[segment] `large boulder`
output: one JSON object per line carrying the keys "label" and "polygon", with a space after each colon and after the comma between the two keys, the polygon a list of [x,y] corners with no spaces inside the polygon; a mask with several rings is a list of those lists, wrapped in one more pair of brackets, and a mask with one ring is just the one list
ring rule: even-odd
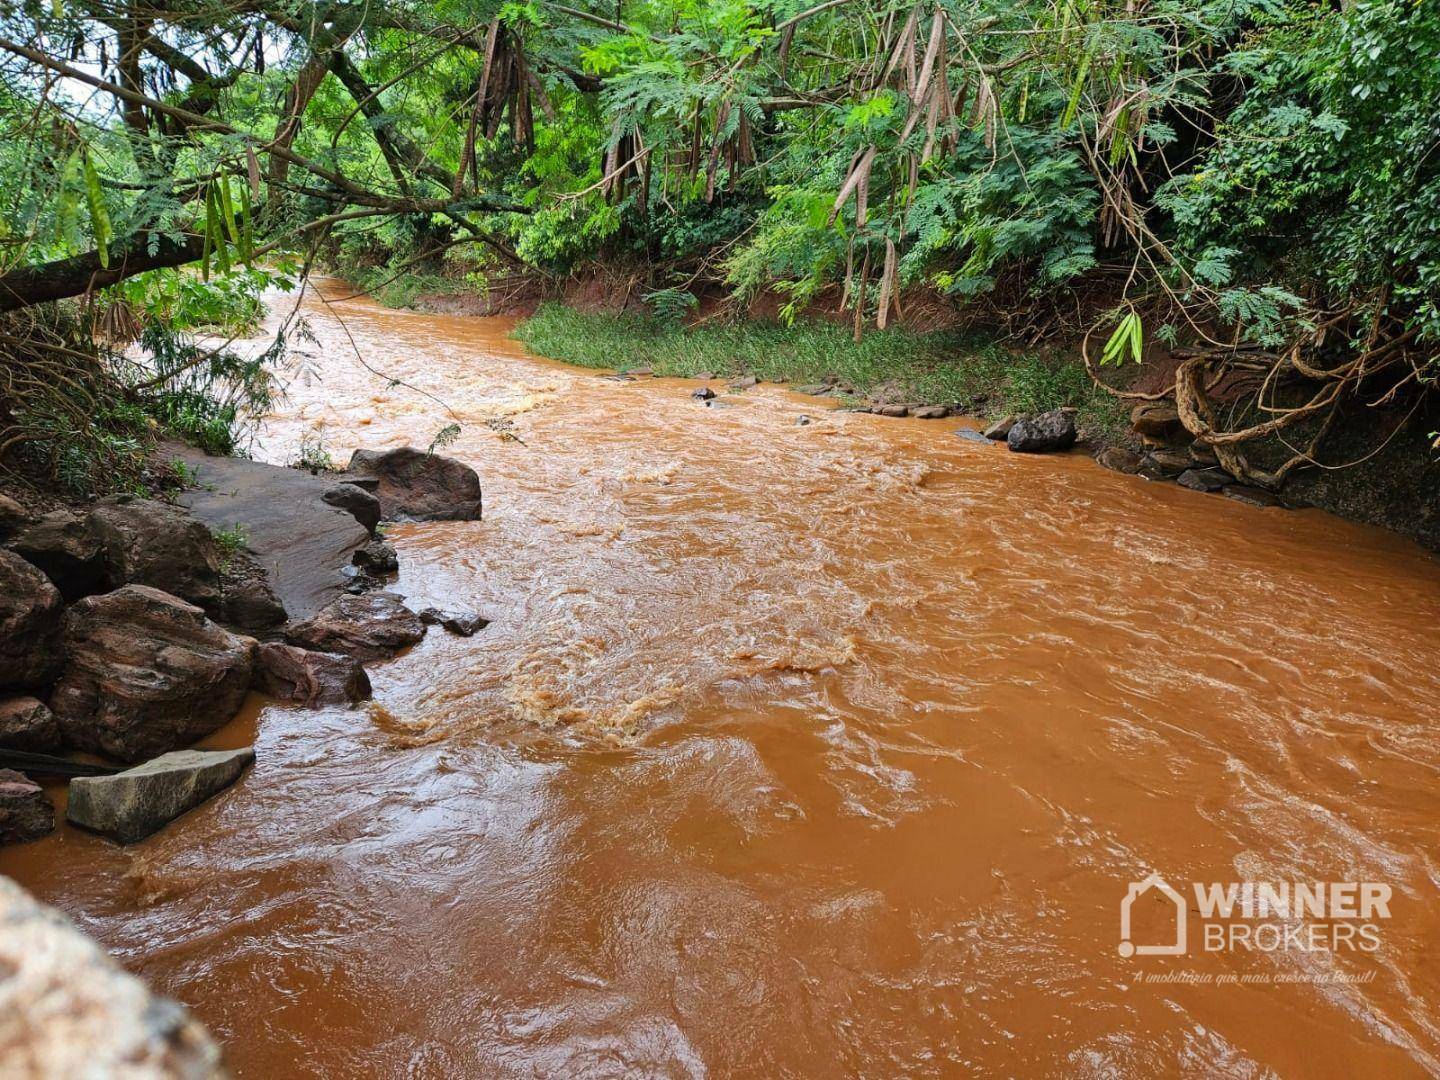
{"label": "large boulder", "polygon": [[11,1077],[127,1077],[142,1080],[220,1080],[225,1075],[218,1046],[182,1006],[152,994],[139,979],[126,973],[58,911],[40,904],[9,879],[0,876],[0,1075]]}
{"label": "large boulder", "polygon": [[106,567],[100,542],[90,528],[86,517],[68,510],[57,510],[44,515],[19,529],[7,543],[13,551],[45,573],[69,602],[99,590],[104,586]]}
{"label": "large boulder", "polygon": [[286,637],[291,643],[314,651],[344,654],[365,661],[384,659],[421,640],[426,629],[419,616],[403,605],[399,598],[389,593],[377,592],[363,595],[342,596],[311,618],[289,626]]}
{"label": "large boulder", "polygon": [[287,621],[289,616],[274,588],[269,574],[256,558],[247,551],[236,551],[223,569],[221,602],[209,613],[221,624],[241,634],[259,636],[274,632]]}
{"label": "large boulder", "polygon": [[149,586],[129,585],[110,593],[83,599],[67,610],[64,631],[65,667],[50,699],[67,745],[133,762],[180,747],[214,732],[233,717],[247,693],[251,681],[256,641],[229,632],[210,621],[201,609]]}
{"label": "large boulder", "polygon": [[156,587],[208,610],[214,610],[221,599],[221,555],[209,528],[184,511],[161,502],[121,495],[103,500],[92,509],[89,519],[90,530],[102,545],[109,584],[113,587],[129,584]]}
{"label": "large boulder", "polygon": [[61,736],[57,721],[50,709],[36,698],[25,696],[0,698],[0,748],[47,753],[54,753],[61,749]]}
{"label": "large boulder", "polygon": [[186,750],[168,753],[123,772],[107,776],[76,778],[70,782],[67,821],[125,844],[139,842],[233,783],[255,759],[253,748],[248,748],[211,752]]}
{"label": "large boulder", "polygon": [[350,656],[304,649],[294,645],[275,642],[259,646],[254,689],[279,699],[298,702],[310,707],[351,704],[369,698],[372,691],[368,676],[358,660]]}
{"label": "large boulder", "polygon": [[41,787],[21,773],[7,769],[0,769],[0,844],[23,843],[39,839],[54,830],[54,809]]}
{"label": "large boulder", "polygon": [[57,675],[61,663],[60,648],[62,596],[44,573],[14,553],[0,548],[0,686],[26,687],[42,685]]}
{"label": "large boulder", "polygon": [[1007,446],[1012,452],[1033,453],[1050,452],[1068,449],[1075,444],[1077,436],[1074,415],[1070,410],[1057,409],[1031,417],[1020,419],[1012,426],[1006,437]]}
{"label": "large boulder", "polygon": [[408,447],[382,451],[356,450],[347,467],[347,474],[376,481],[373,492],[380,502],[383,518],[390,520],[430,521],[441,520],[479,520],[482,516],[482,496],[478,476],[470,467],[454,459]]}

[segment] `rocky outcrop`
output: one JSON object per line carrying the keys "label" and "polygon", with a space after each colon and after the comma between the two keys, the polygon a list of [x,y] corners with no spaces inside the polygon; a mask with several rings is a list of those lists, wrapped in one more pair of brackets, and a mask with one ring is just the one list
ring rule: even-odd
{"label": "rocky outcrop", "polygon": [[347,467],[346,477],[368,478],[376,482],[374,492],[380,503],[383,518],[389,520],[428,521],[449,520],[480,520],[482,516],[482,497],[478,475],[468,466],[454,459],[408,447],[379,451],[358,450],[354,452]]}
{"label": "rocky outcrop", "polygon": [[[325,503],[322,496],[337,485],[334,478],[237,458],[209,457],[195,449],[170,443],[164,452],[183,462],[195,473],[197,486],[180,494],[177,499],[213,531],[238,526],[243,529],[248,553],[263,574],[273,595],[292,619],[306,619],[341,594],[346,582],[340,571],[351,563],[352,552],[371,538],[368,529],[348,511]],[[257,621],[264,621],[264,597],[254,593],[246,606]],[[236,620],[232,624],[250,630],[252,625]]]}
{"label": "rocky outcrop", "polygon": [[18,530],[8,542],[10,549],[41,570],[56,586],[68,602],[103,588],[106,568],[100,543],[91,530],[86,517],[68,510],[57,510],[44,515]]}
{"label": "rocky outcrop", "polygon": [[186,745],[220,728],[234,716],[250,686],[256,642],[231,633],[210,621],[201,609],[148,586],[128,585],[114,592],[81,600],[66,612],[64,634],[65,665],[50,701],[67,745],[133,762]]}
{"label": "rocky outcrop", "polygon": [[1060,409],[1017,420],[1005,438],[1010,451],[1025,453],[1037,453],[1058,451],[1070,448],[1076,443],[1077,435],[1073,410]]}
{"label": "rocky outcrop", "polygon": [[43,572],[16,554],[0,548],[0,687],[30,687],[42,685],[54,677],[59,669],[62,603],[61,594]]}
{"label": "rocky outcrop", "polygon": [[321,495],[322,501],[329,505],[342,509],[349,513],[364,527],[373,533],[381,518],[381,504],[374,494],[359,485],[349,482],[340,482],[325,490]]}
{"label": "rocky outcrop", "polygon": [[126,973],[58,912],[37,902],[9,879],[0,877],[0,1074],[9,1077],[127,1077],[136,1080],[220,1080],[224,1075],[219,1047],[182,1006],[152,994],[140,980]]}
{"label": "rocky outcrop", "polygon": [[0,748],[49,753],[57,752],[61,747],[61,736],[57,721],[50,709],[38,699],[26,696],[0,698]]}
{"label": "rocky outcrop", "polygon": [[368,676],[358,660],[346,655],[314,651],[283,643],[266,643],[259,646],[254,686],[256,690],[282,700],[295,701],[310,707],[350,704],[370,698],[372,690]]}
{"label": "rocky outcrop", "polygon": [[0,844],[23,843],[39,839],[54,830],[54,810],[41,787],[19,772],[8,769],[0,769]]}
{"label": "rocky outcrop", "polygon": [[288,629],[287,639],[293,644],[319,652],[342,653],[364,662],[387,658],[422,639],[426,630],[419,616],[405,607],[399,598],[389,593],[379,592],[355,596],[343,596],[309,619],[293,625]]}
{"label": "rocky outcrop", "polygon": [[78,778],[70,782],[67,821],[125,844],[138,842],[232,784],[255,759],[253,748],[209,752],[190,750],[170,752],[126,771],[103,777]]}
{"label": "rocky outcrop", "polygon": [[184,511],[166,503],[122,495],[100,501],[89,514],[89,528],[102,547],[109,586],[114,587],[129,584],[144,585],[162,590],[217,614],[221,598],[221,555],[209,528]]}

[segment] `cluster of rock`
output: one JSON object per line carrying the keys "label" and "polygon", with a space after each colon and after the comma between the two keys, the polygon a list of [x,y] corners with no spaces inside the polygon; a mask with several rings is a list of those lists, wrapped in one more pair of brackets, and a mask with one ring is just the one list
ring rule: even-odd
{"label": "cluster of rock", "polygon": [[1143,448],[1139,451],[1118,447],[1108,447],[1096,455],[1096,462],[1111,470],[1140,476],[1150,481],[1173,481],[1186,488],[1203,493],[1218,493],[1256,507],[1275,507],[1284,505],[1279,497],[1269,491],[1240,482],[1223,468],[1212,447],[1193,439],[1185,428],[1174,405],[1165,401],[1146,401],[1135,406],[1131,414],[1131,425]]}
{"label": "cluster of rock", "polygon": [[[466,613],[413,612],[382,586],[399,569],[395,549],[374,534],[380,520],[476,520],[482,509],[478,476],[459,461],[405,448],[355,454],[345,474],[322,483],[317,499],[289,499],[269,488],[291,471],[246,461],[264,495],[247,501],[237,484],[230,526],[291,529],[305,573],[287,575],[283,552],[252,560],[240,576],[229,571],[236,554],[220,544],[198,510],[125,495],[101,500],[84,512],[64,509],[33,517],[8,497],[0,496],[0,843],[32,840],[54,829],[54,812],[42,788],[26,775],[72,776],[68,820],[125,843],[140,839],[234,781],[254,757],[249,750],[204,753],[182,749],[217,731],[234,717],[251,689],[312,707],[353,703],[371,695],[364,663],[387,658],[420,640],[432,621],[467,637],[485,622]],[[76,751],[139,767],[89,766],[56,755]],[[303,544],[305,536],[324,540],[319,553]]]}

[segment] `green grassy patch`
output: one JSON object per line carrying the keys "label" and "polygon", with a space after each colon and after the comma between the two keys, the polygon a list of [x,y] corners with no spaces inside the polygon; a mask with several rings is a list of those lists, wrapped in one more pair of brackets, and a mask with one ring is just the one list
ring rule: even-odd
{"label": "green grassy patch", "polygon": [[1028,352],[1017,352],[952,331],[917,334],[901,330],[868,331],[857,344],[846,327],[812,321],[788,326],[766,322],[708,323],[688,328],[637,316],[584,314],[558,303],[548,303],[517,329],[515,336],[539,355],[594,369],[650,367],[656,375],[690,377],[706,371],[722,377],[751,372],[765,380],[789,379],[792,383],[815,382],[833,374],[863,393],[887,381],[897,382],[918,402],[953,404],[985,416],[1042,411],[1063,406],[1079,408],[1081,428],[1100,438],[1117,430],[1123,415],[1111,398],[1094,387],[1080,362]]}

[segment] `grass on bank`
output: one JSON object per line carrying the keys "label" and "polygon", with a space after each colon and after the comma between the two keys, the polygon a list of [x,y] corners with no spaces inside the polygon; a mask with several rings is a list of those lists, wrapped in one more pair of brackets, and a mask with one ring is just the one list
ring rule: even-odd
{"label": "grass on bank", "polygon": [[632,315],[584,314],[559,303],[547,303],[517,328],[515,336],[539,355],[593,369],[650,367],[656,375],[688,377],[707,371],[721,377],[752,373],[766,380],[784,379],[802,384],[835,375],[863,393],[892,380],[905,388],[905,396],[928,403],[955,404],[978,415],[1037,412],[1069,405],[1078,408],[1081,429],[1099,437],[1118,430],[1123,415],[1114,399],[1095,388],[1080,362],[1009,350],[951,330],[920,334],[894,329],[867,331],[858,344],[845,327],[815,321],[788,326],[766,322],[718,323],[687,327]]}

